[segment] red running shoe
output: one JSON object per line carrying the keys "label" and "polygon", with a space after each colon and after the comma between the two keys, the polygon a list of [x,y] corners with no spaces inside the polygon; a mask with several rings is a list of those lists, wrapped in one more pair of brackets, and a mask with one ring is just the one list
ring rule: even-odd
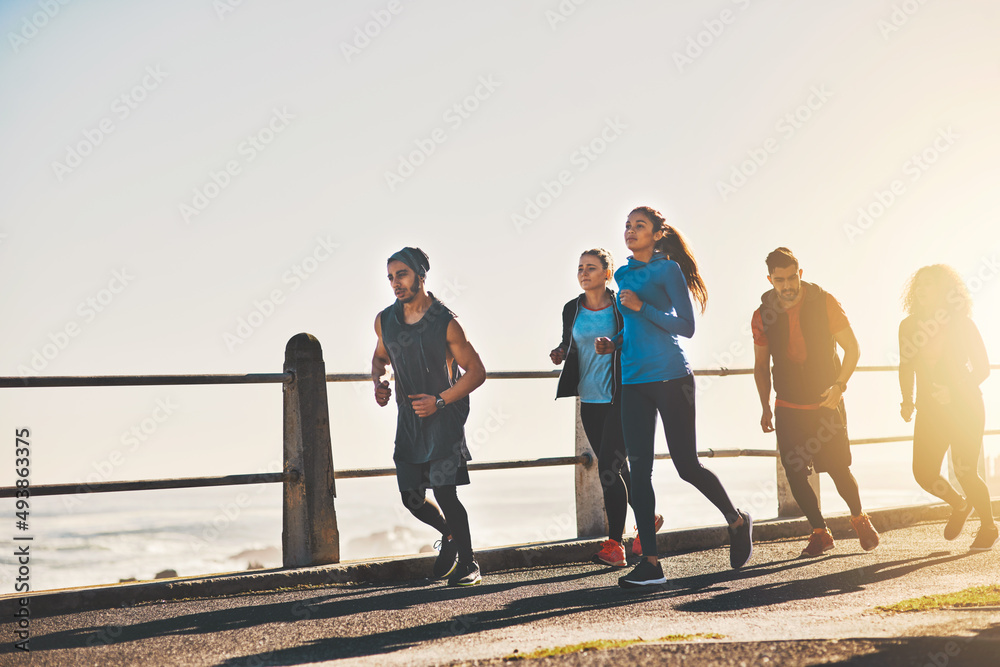
{"label": "red running shoe", "polygon": [[609,539],[603,542],[601,550],[593,557],[596,562],[616,567],[626,567],[627,563],[625,551],[622,544],[612,539]]}
{"label": "red running shoe", "polygon": [[[632,542],[631,549],[632,554],[638,556],[642,556],[642,550],[638,534]],[[654,533],[659,531],[662,527],[664,523],[664,519],[662,515],[658,514],[654,514]]]}
{"label": "red running shoe", "polygon": [[822,555],[824,552],[832,550],[835,545],[834,540],[828,529],[814,529],[806,546],[801,553],[801,557],[814,557]]}

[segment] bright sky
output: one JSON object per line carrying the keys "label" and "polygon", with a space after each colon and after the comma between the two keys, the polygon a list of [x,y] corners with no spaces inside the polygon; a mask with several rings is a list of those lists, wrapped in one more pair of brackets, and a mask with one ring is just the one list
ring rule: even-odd
{"label": "bright sky", "polygon": [[[658,207],[691,241],[710,291],[709,309],[686,347],[696,368],[750,365],[749,317],[767,286],[763,258],[778,244],[792,247],[810,279],[834,293],[844,305],[862,344],[862,365],[892,364],[901,288],[907,276],[924,263],[949,262],[971,281],[977,320],[994,362],[1000,358],[1000,132],[1000,6],[996,2],[676,0],[669,2],[363,2],[188,0],[166,3],[11,1],[0,4],[0,87],[7,101],[0,112],[0,270],[3,279],[0,375],[279,372],[286,340],[304,330],[322,341],[328,372],[367,372],[374,343],[373,316],[393,299],[385,279],[385,258],[403,245],[419,245],[430,255],[429,287],[457,312],[489,369],[544,369],[558,336],[560,306],[578,292],[575,271],[580,250],[600,244],[624,262],[623,222],[634,205]],[[0,424],[6,433],[25,425],[35,432],[34,483],[69,482],[104,468],[112,479],[250,472],[273,466],[280,451],[280,392],[276,386],[204,388],[2,390]],[[476,458],[511,458],[542,450],[538,435],[569,420],[571,404],[551,404],[552,383],[490,383],[475,395],[471,427],[483,424],[491,409],[506,410],[509,425]],[[393,417],[373,404],[368,385],[329,387],[339,465],[390,465]],[[740,395],[749,431],[755,427],[756,397],[748,387]],[[905,432],[888,391],[885,433]],[[144,435],[130,450],[122,435],[137,426]],[[719,420],[718,408],[704,407],[701,419]],[[0,482],[9,483],[10,466],[0,464]]]}

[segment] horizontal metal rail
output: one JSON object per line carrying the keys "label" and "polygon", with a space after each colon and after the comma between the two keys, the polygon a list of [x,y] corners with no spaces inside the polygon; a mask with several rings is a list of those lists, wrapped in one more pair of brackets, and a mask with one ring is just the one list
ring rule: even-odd
{"label": "horizontal metal rail", "polygon": [[78,387],[123,386],[178,385],[214,385],[237,384],[286,383],[293,379],[292,373],[280,373],[230,374],[195,375],[148,375],[126,376],[45,376],[23,377],[0,377],[0,388],[31,387]]}
{"label": "horizontal metal rail", "polygon": [[[216,477],[202,477],[133,481],[82,483],[65,484],[31,485],[28,490],[31,497],[38,496],[69,495],[106,492],[169,489],[240,485],[283,482],[298,477],[295,473],[290,474],[282,473],[239,474]],[[14,487],[0,487],[0,498],[10,498],[15,496],[18,489]]]}

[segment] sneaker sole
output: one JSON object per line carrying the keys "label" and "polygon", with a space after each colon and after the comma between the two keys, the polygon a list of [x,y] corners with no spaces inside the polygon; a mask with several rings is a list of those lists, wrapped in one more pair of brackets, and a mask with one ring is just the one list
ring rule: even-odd
{"label": "sneaker sole", "polygon": [[811,558],[818,557],[828,552],[833,550],[836,546],[831,546],[831,547],[823,549],[820,553],[816,554],[811,554],[805,551],[801,552],[799,558]]}
{"label": "sneaker sole", "polygon": [[994,539],[994,540],[989,546],[981,547],[970,547],[969,552],[981,552],[990,551],[996,544],[1000,537],[999,537]]}
{"label": "sneaker sole", "polygon": [[472,586],[477,585],[481,583],[481,577],[469,582],[457,582],[453,584],[449,583],[448,586],[451,587],[461,587]]}
{"label": "sneaker sole", "polygon": [[646,586],[661,585],[667,583],[667,579],[665,577],[657,579],[642,581],[631,581],[624,578],[619,580],[619,586],[622,588],[640,588]]}
{"label": "sneaker sole", "polygon": [[442,579],[448,577],[456,569],[457,565],[457,559],[448,571],[440,575],[436,574],[434,576],[438,579]]}

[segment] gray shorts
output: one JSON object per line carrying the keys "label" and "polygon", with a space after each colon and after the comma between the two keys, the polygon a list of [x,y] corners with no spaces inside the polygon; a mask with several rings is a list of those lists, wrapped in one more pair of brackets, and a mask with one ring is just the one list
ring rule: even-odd
{"label": "gray shorts", "polygon": [[425,491],[429,488],[448,486],[466,485],[470,483],[467,463],[460,454],[423,463],[412,463],[396,460],[395,464],[398,487],[400,491]]}

